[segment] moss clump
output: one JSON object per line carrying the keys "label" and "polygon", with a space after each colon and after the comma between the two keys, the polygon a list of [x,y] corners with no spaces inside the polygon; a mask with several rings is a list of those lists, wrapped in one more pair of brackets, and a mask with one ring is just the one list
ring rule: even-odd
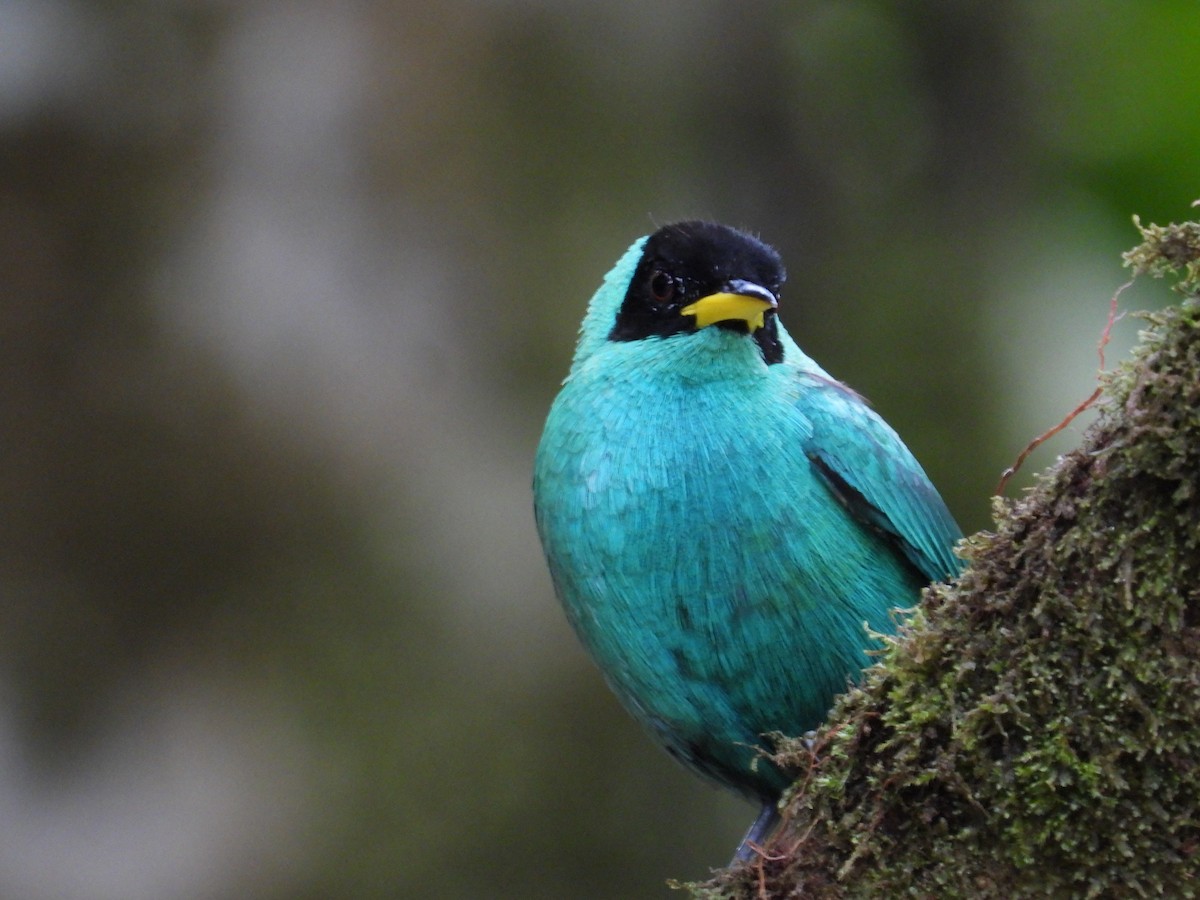
{"label": "moss clump", "polygon": [[875,897],[1191,897],[1200,895],[1200,301],[1200,225],[1142,227],[1145,243],[1125,256],[1136,273],[1182,272],[1183,305],[1152,316],[1133,360],[1105,380],[1105,403],[1082,448],[1064,457],[1019,502],[996,501],[996,531],[972,536],[964,546],[970,566],[957,584],[933,589],[862,686],[842,698],[812,752],[796,741],[784,746],[780,758],[802,772],[786,805],[787,824],[761,858],[688,888],[696,898]]}

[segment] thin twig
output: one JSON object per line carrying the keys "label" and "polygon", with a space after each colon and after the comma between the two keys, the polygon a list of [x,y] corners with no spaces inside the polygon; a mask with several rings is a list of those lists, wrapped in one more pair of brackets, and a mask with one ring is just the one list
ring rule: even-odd
{"label": "thin twig", "polygon": [[[1069,412],[1064,419],[1050,429],[1032,440],[1019,455],[1013,465],[1005,470],[993,493],[997,496],[1002,495],[1011,477],[1017,473],[1030,454],[1044,442],[1060,432],[1095,402],[1102,394],[1102,387],[1098,385],[1093,392],[1082,402]],[[1124,314],[1117,315],[1118,300],[1121,294],[1134,283],[1132,279],[1117,289],[1111,300],[1108,318],[1097,347],[1101,374],[1105,369],[1105,349],[1110,340],[1113,326]]]}

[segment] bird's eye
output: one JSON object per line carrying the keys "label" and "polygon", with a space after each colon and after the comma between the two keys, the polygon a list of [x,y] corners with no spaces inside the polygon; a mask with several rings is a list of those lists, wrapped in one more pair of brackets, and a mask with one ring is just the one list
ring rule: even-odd
{"label": "bird's eye", "polygon": [[649,284],[651,293],[656,302],[663,303],[670,301],[673,297],[675,293],[675,282],[673,278],[665,272],[656,269],[651,278]]}

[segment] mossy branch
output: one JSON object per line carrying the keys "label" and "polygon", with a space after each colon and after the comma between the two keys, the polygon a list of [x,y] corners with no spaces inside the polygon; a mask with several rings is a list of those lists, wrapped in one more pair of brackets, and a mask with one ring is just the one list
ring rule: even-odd
{"label": "mossy branch", "polygon": [[1190,897],[1200,895],[1200,299],[1200,224],[1141,227],[1144,242],[1124,257],[1136,274],[1177,275],[1182,304],[1153,315],[1132,360],[1105,378],[1101,414],[1079,449],[1065,456],[1019,501],[995,501],[995,531],[976,534],[963,544],[969,568],[954,586],[934,586],[862,686],[841,698],[812,750],[799,741],[783,741],[779,757],[802,773],[785,804],[786,825],[759,858],[688,889],[696,900],[813,897]]}

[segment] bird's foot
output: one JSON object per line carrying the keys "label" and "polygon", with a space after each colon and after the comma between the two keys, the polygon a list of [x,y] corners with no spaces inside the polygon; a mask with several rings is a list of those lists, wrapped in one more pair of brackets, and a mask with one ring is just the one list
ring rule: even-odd
{"label": "bird's foot", "polygon": [[748,861],[761,854],[761,847],[781,820],[776,801],[765,801],[756,819],[747,832],[736,851],[731,864]]}

